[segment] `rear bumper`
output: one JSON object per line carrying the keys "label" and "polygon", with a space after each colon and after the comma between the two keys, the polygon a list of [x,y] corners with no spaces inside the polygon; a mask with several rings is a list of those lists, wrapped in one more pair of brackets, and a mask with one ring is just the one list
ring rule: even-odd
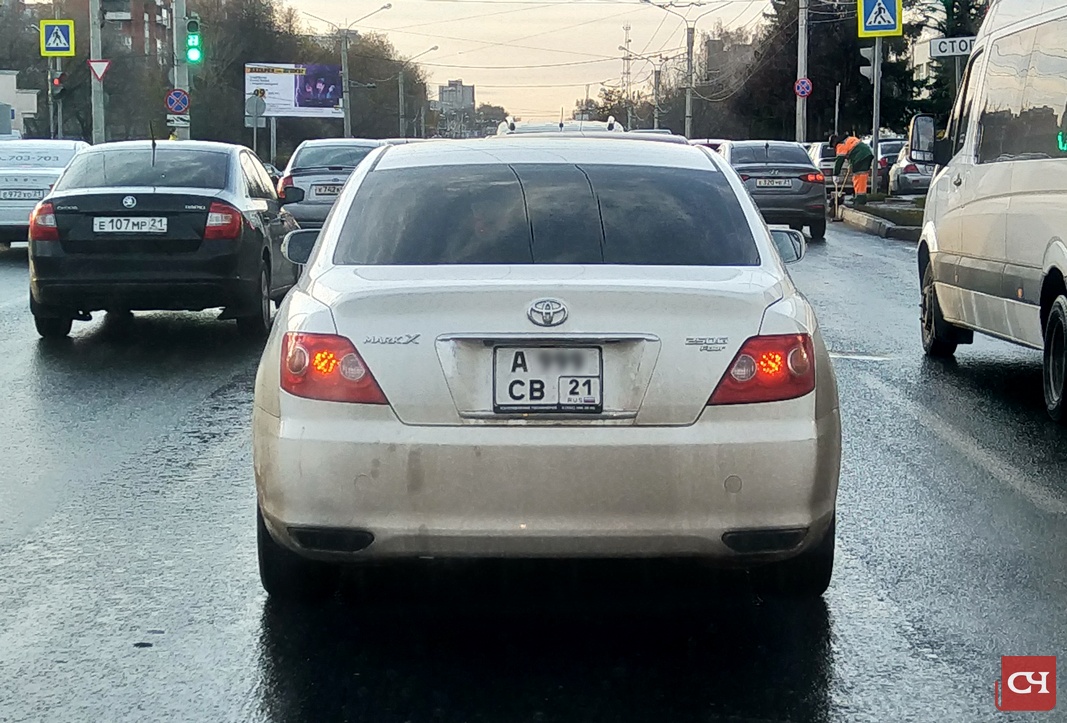
{"label": "rear bumper", "polygon": [[29,225],[29,219],[36,204],[32,201],[27,204],[5,201],[0,203],[0,242],[27,241]]}
{"label": "rear bumper", "polygon": [[804,196],[790,196],[774,194],[753,194],[753,199],[764,218],[769,223],[788,223],[796,221],[818,220],[826,217],[827,208],[825,188],[819,186],[816,193],[809,193]]}
{"label": "rear bumper", "polygon": [[[712,409],[688,427],[406,426],[387,408],[318,403],[283,395],[284,421],[255,406],[253,426],[255,469],[259,504],[270,532],[279,542],[305,556],[324,559],[396,558],[421,556],[506,557],[701,556],[728,565],[788,558],[820,540],[834,512],[840,462],[840,430],[837,410],[814,422],[814,396],[775,404]],[[788,549],[742,554],[723,543],[724,532],[782,530],[800,531]],[[297,542],[307,530],[342,536],[357,533],[372,543],[357,553],[306,547]]]}
{"label": "rear bumper", "polygon": [[105,309],[156,310],[197,310],[222,306],[241,307],[255,300],[259,290],[259,249],[237,245],[231,241],[203,242],[199,250],[189,253],[125,255],[109,254],[66,254],[58,242],[34,242],[30,244],[30,296],[36,306],[68,311],[91,311]]}
{"label": "rear bumper", "polygon": [[293,216],[301,229],[318,229],[322,227],[332,208],[332,204],[315,204],[302,203],[288,205],[284,208]]}
{"label": "rear bumper", "polygon": [[925,192],[929,190],[931,179],[929,176],[906,174],[902,174],[897,177],[897,183],[899,191]]}

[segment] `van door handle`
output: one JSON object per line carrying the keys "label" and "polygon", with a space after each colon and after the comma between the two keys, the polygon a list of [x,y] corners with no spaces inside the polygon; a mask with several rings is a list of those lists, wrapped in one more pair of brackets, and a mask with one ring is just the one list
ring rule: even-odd
{"label": "van door handle", "polygon": [[957,187],[958,187],[962,185],[962,177],[958,174],[953,178],[952,183]]}

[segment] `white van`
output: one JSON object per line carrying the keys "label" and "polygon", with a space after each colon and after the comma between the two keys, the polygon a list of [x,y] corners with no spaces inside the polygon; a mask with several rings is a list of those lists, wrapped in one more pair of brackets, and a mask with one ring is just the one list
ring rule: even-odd
{"label": "white van", "polygon": [[932,116],[913,118],[908,153],[912,162],[935,162],[939,166],[929,189],[918,252],[923,344],[928,356],[952,356],[958,344],[971,343],[975,331],[1044,351],[1044,394],[1050,416],[1067,424],[1067,285],[1067,108],[1067,0],[995,0],[976,40],[944,137],[936,140]]}

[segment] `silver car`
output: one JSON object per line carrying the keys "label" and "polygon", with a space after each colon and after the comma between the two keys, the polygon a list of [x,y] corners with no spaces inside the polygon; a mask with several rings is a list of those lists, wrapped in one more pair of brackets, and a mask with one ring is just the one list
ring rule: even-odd
{"label": "silver car", "polygon": [[813,309],[793,284],[783,262],[801,258],[805,240],[796,230],[769,231],[744,186],[722,157],[701,147],[643,141],[561,137],[516,137],[378,148],[354,173],[322,231],[296,231],[286,239],[286,253],[306,271],[281,306],[259,366],[254,393],[253,438],[261,580],[272,597],[307,597],[329,592],[339,563],[375,563],[423,557],[695,557],[715,564],[750,569],[761,589],[774,594],[819,596],[831,578],[841,445],[836,381]]}
{"label": "silver car", "polygon": [[19,140],[0,143],[0,246],[6,247],[12,242],[27,242],[30,217],[37,203],[48,194],[54,184],[75,154],[90,146],[85,142],[62,140]]}
{"label": "silver car", "polygon": [[908,158],[908,147],[901,148],[897,157],[889,171],[889,182],[888,186],[890,194],[926,194],[929,189],[935,166],[929,164],[913,163]]}
{"label": "silver car", "polygon": [[724,144],[720,151],[741,178],[768,223],[788,224],[797,231],[808,225],[813,240],[825,239],[827,220],[827,197],[824,173],[814,165],[805,148],[800,143],[780,141],[731,141]]}
{"label": "silver car", "polygon": [[292,187],[302,189],[304,197],[300,202],[287,205],[287,209],[303,229],[315,229],[321,227],[351,173],[372,150],[386,143],[386,141],[373,139],[335,138],[308,140],[298,146],[278,183],[278,197],[284,201],[286,189]]}

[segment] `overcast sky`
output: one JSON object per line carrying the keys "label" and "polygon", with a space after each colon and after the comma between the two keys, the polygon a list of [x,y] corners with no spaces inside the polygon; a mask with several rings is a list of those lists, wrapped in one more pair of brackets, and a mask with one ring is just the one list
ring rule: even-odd
{"label": "overcast sky", "polygon": [[[567,116],[587,88],[594,98],[601,83],[619,86],[622,69],[623,24],[630,23],[631,50],[649,55],[684,51],[685,35],[683,19],[634,0],[392,0],[393,7],[353,26],[356,30],[384,32],[403,55],[411,57],[437,44],[440,48],[417,59],[428,72],[432,87],[455,78],[476,86],[476,101],[504,105],[510,112],[528,119],[555,119],[563,106]],[[718,19],[730,27],[755,25],[768,0],[723,0],[675,10],[697,21],[698,31],[712,29]],[[388,0],[288,0],[292,6],[342,26],[373,11]],[[652,65],[637,61],[631,69],[635,86],[650,84]],[[326,26],[309,18],[308,25],[324,31]]]}

